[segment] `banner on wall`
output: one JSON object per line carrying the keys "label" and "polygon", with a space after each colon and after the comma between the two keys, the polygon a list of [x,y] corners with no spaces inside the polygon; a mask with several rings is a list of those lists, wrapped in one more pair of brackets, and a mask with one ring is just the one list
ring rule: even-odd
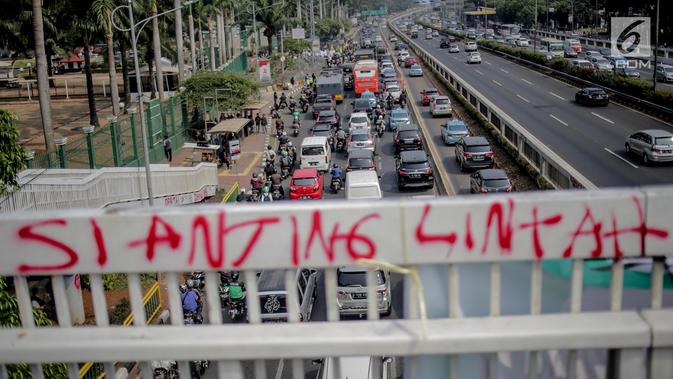
{"label": "banner on wall", "polygon": [[270,61],[267,59],[259,59],[258,62],[259,80],[263,82],[267,82],[271,81],[271,68]]}

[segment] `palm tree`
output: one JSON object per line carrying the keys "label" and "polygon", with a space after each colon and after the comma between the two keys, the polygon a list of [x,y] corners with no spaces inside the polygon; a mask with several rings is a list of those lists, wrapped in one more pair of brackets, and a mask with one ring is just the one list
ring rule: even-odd
{"label": "palm tree", "polygon": [[293,6],[289,3],[281,3],[279,4],[273,3],[273,0],[252,0],[256,2],[257,11],[256,14],[256,21],[262,23],[265,28],[263,35],[267,38],[269,52],[269,56],[272,55],[272,39],[289,19],[286,15],[291,14]]}
{"label": "palm tree", "polygon": [[114,56],[114,47],[112,21],[112,11],[116,4],[116,0],[94,0],[91,6],[91,10],[98,24],[104,26],[108,55],[109,76],[110,82],[112,106],[112,112],[116,117],[119,113],[119,94],[117,82],[116,66]]}
{"label": "palm tree", "polygon": [[45,144],[48,153],[54,151],[55,148],[51,115],[49,88],[47,66],[47,59],[45,51],[45,45],[43,24],[41,0],[32,0],[33,21],[35,46],[35,51],[38,83],[38,92]]}
{"label": "palm tree", "polygon": [[157,8],[157,0],[150,0],[151,4],[151,16],[153,17],[151,21],[152,25],[152,41],[154,56],[154,61],[156,68],[156,79],[159,98],[164,99],[163,73],[161,59],[161,47],[159,26],[159,22],[157,17],[156,17],[158,13]]}
{"label": "palm tree", "polygon": [[174,0],[174,8],[176,8],[175,17],[175,32],[176,44],[178,67],[178,79],[180,83],[185,79],[184,72],[183,31],[182,33],[182,29],[183,23],[182,13],[182,9],[180,0]]}

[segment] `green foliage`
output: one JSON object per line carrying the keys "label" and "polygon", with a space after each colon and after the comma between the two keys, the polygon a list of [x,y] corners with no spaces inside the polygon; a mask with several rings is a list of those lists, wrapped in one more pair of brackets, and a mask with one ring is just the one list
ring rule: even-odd
{"label": "green foliage", "polygon": [[339,32],[342,24],[339,20],[324,18],[324,19],[317,21],[315,27],[316,33],[322,37],[329,37],[336,36]]}
{"label": "green foliage", "polygon": [[309,41],[304,39],[297,39],[287,38],[283,40],[284,46],[285,51],[295,54],[301,54],[304,50],[312,48]]}
{"label": "green foliage", "polygon": [[228,109],[235,110],[246,104],[247,100],[253,95],[258,94],[259,88],[257,83],[254,79],[239,73],[223,72],[199,71],[183,83],[185,90],[180,93],[195,107],[202,107],[204,97],[215,97],[216,93],[215,89],[229,89],[223,97],[221,91],[219,94],[224,109]]}
{"label": "green foliage", "polygon": [[[0,276],[0,328],[15,327],[21,327],[21,322],[19,316],[18,302],[16,296],[8,291],[6,279],[5,277]],[[17,364],[7,365],[8,377],[14,379],[28,379],[32,377],[29,364],[19,363]],[[42,365],[45,376],[44,378],[67,379],[67,369],[65,364],[55,364],[51,363]],[[52,323],[43,311],[33,308],[33,317],[37,326],[50,326]]]}
{"label": "green foliage", "polygon": [[14,114],[6,110],[0,109],[0,195],[5,193],[17,184],[16,179],[17,173],[25,167],[26,157],[26,152],[18,143],[19,133],[14,124],[16,117]]}
{"label": "green foliage", "polygon": [[131,306],[129,300],[126,298],[122,298],[117,305],[116,304],[109,316],[109,320],[111,325],[122,325],[124,321],[128,316],[131,312]]}

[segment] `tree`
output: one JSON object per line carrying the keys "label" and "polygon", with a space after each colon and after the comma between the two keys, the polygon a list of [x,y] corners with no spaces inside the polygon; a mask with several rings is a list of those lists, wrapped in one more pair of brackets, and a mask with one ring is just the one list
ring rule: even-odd
{"label": "tree", "polygon": [[[19,313],[18,301],[16,297],[9,289],[5,278],[0,275],[0,327],[20,327],[21,323]],[[55,364],[51,363],[42,365],[45,378],[64,379],[68,379],[68,372],[65,364]],[[31,378],[31,374],[30,365],[23,363],[7,365],[8,375],[9,378]],[[49,326],[52,324],[43,311],[38,309],[33,308],[33,317],[37,326]]]}
{"label": "tree", "polygon": [[156,69],[157,87],[160,100],[164,98],[163,73],[161,59],[161,45],[160,38],[159,21],[157,17],[158,11],[157,4],[157,0],[150,0],[151,4],[151,16],[153,17],[151,21],[152,25],[152,46],[153,50]]}
{"label": "tree", "polygon": [[107,56],[108,60],[110,85],[111,89],[112,112],[115,116],[119,114],[119,95],[117,83],[116,66],[114,55],[113,26],[112,28],[112,11],[116,5],[116,0],[94,0],[91,6],[91,11],[99,25],[102,25],[105,31],[106,42],[108,52]]}
{"label": "tree", "polygon": [[26,160],[26,155],[25,151],[18,143],[19,133],[14,124],[16,116],[7,110],[0,109],[0,195],[4,194],[17,184],[16,180],[16,176],[19,171],[24,168]]}
{"label": "tree", "polygon": [[276,3],[271,0],[251,0],[256,2],[256,21],[262,23],[265,29],[263,34],[267,39],[269,52],[269,56],[272,55],[272,39],[278,32],[284,24],[288,24],[290,20],[286,15],[291,14],[293,11],[294,6],[290,3]]}
{"label": "tree", "polygon": [[37,79],[39,100],[41,117],[42,121],[45,146],[48,153],[52,152],[55,148],[51,114],[49,87],[47,67],[47,59],[45,50],[44,31],[43,24],[41,0],[32,0],[33,22],[33,32],[35,44],[35,51],[37,71]]}
{"label": "tree", "polygon": [[226,109],[238,109],[245,104],[250,97],[258,93],[259,87],[256,81],[252,78],[238,73],[211,71],[199,71],[190,78],[185,81],[183,85],[185,89],[181,94],[188,101],[196,107],[202,106],[204,97],[216,97],[216,89],[228,89],[226,95],[223,99],[223,107]]}

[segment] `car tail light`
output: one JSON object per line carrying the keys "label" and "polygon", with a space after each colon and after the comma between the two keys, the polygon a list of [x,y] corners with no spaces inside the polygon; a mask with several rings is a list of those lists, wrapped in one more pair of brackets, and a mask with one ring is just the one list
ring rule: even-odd
{"label": "car tail light", "polygon": [[413,140],[416,142],[420,142],[420,138],[418,137],[417,137]]}
{"label": "car tail light", "polygon": [[480,188],[480,192],[483,193],[488,193],[488,191],[484,188]]}
{"label": "car tail light", "polygon": [[297,187],[293,185],[290,186],[290,191],[293,192],[295,192],[297,189]]}
{"label": "car tail light", "polygon": [[399,174],[408,174],[408,171],[403,169],[400,169],[399,172]]}
{"label": "car tail light", "polygon": [[423,170],[420,172],[428,174],[432,174],[433,170],[430,168],[428,169]]}
{"label": "car tail light", "polygon": [[464,152],[463,155],[466,158],[472,157],[472,153],[468,152]]}
{"label": "car tail light", "polygon": [[386,289],[377,289],[377,293],[380,294],[384,294],[386,291]]}
{"label": "car tail light", "polygon": [[495,154],[491,151],[487,152],[484,154],[484,155],[488,157],[491,157]]}

